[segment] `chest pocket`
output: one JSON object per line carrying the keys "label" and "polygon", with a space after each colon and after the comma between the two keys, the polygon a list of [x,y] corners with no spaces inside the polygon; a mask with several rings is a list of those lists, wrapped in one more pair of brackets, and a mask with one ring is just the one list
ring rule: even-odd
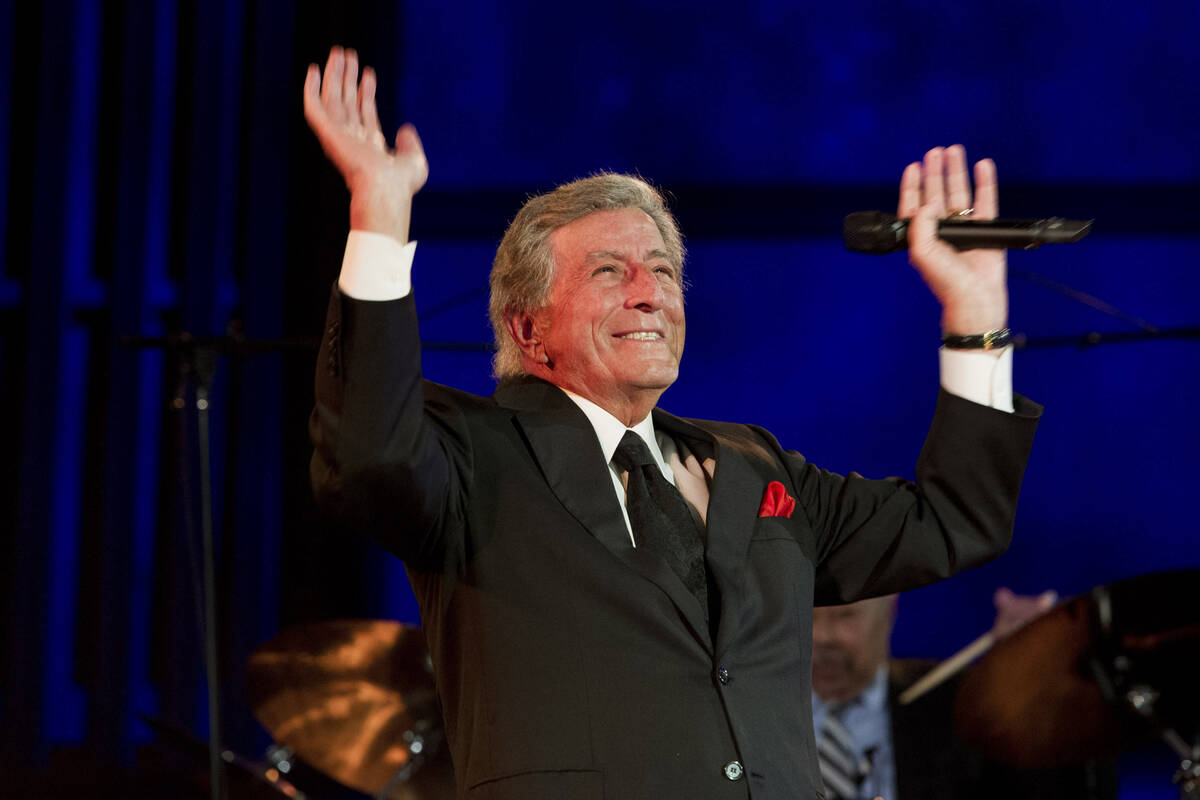
{"label": "chest pocket", "polygon": [[810,635],[810,624],[815,572],[812,546],[807,546],[797,531],[798,521],[793,519],[766,517],[757,519],[750,541],[747,560],[745,597],[754,598],[753,611],[742,624],[750,626],[747,633],[754,637],[765,637],[767,641],[788,641],[806,652]]}

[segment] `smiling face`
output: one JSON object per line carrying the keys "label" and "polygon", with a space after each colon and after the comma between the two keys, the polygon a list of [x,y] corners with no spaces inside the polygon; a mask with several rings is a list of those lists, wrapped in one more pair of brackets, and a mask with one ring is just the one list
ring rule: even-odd
{"label": "smiling face", "polygon": [[661,393],[675,381],[686,335],[679,266],[670,262],[663,239],[652,219],[640,209],[627,209],[595,211],[556,230],[549,239],[555,256],[555,274],[546,308],[527,316],[526,329],[516,334],[525,356],[525,370],[593,401],[630,425],[641,420],[655,404]]}

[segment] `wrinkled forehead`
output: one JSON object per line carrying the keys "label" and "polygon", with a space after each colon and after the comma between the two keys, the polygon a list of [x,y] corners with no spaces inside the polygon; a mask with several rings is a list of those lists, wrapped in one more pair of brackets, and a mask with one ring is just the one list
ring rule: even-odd
{"label": "wrinkled forehead", "polygon": [[549,239],[556,267],[584,265],[592,261],[614,260],[625,262],[645,262],[659,258],[677,266],[677,254],[672,254],[654,220],[644,211],[638,208],[619,209],[594,211],[554,230]]}

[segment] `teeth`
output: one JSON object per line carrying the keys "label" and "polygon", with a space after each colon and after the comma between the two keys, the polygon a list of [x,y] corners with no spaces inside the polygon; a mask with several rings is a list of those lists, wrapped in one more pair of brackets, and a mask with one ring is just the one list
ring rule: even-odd
{"label": "teeth", "polygon": [[654,332],[634,332],[622,335],[617,338],[649,341],[658,340],[662,338],[661,334]]}

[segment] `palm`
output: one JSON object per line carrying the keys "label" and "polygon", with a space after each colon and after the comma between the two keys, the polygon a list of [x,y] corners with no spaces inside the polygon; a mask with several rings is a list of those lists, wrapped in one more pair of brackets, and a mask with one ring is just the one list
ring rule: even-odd
{"label": "palm", "polygon": [[428,175],[428,165],[415,129],[407,123],[397,131],[393,147],[389,147],[380,125],[375,102],[376,79],[373,71],[366,67],[359,81],[357,54],[335,46],[331,51],[323,77],[317,65],[310,65],[304,87],[304,114],[327,156],[338,169],[350,190],[352,226],[388,233],[403,241],[407,235],[407,221],[412,198],[424,184]]}
{"label": "palm", "polygon": [[974,250],[959,252],[936,237],[937,220],[950,213],[973,208],[971,219],[992,219],[999,211],[995,165],[988,159],[975,164],[975,189],[973,194],[968,176],[965,151],[957,145],[945,149],[935,148],[927,153],[923,163],[909,164],[901,180],[898,216],[911,218],[909,246],[910,259],[943,306],[943,329],[948,332],[971,334],[1003,328],[1007,323],[1006,259],[1004,250]]}

